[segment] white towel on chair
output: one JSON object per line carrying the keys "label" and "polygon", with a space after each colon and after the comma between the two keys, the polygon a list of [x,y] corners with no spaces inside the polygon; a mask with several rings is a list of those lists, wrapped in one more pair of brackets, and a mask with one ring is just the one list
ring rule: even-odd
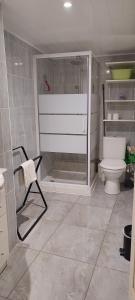
{"label": "white towel on chair", "polygon": [[23,169],[24,177],[25,186],[28,188],[31,183],[37,180],[37,176],[36,174],[34,161],[31,159],[27,161],[26,161],[23,163],[21,165]]}

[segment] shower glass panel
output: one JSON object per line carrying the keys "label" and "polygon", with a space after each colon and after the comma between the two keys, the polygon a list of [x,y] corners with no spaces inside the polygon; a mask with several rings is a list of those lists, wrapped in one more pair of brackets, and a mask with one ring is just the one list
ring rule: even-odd
{"label": "shower glass panel", "polygon": [[37,58],[37,88],[38,98],[39,120],[40,151],[43,157],[43,161],[41,169],[41,180],[47,182],[53,182],[86,185],[88,184],[88,99],[89,95],[88,91],[89,85],[89,56],[86,55],[82,56],[75,56],[47,58]]}

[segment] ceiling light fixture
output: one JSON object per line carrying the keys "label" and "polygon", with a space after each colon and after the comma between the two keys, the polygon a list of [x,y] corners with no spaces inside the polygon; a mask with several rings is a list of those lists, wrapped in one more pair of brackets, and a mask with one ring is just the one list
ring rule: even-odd
{"label": "ceiling light fixture", "polygon": [[65,8],[69,8],[72,7],[72,3],[69,1],[67,2],[65,2],[64,5]]}

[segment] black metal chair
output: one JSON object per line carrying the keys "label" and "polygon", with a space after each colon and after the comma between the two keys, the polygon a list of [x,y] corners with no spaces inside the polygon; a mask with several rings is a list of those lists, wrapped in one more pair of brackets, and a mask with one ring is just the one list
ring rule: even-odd
{"label": "black metal chair", "polygon": [[[35,226],[45,213],[47,209],[47,204],[45,200],[45,198],[42,192],[39,184],[37,180],[36,181],[31,183],[28,188],[22,205],[17,209],[16,214],[18,214],[24,207],[26,203],[29,193],[36,193],[40,194],[44,205],[44,209],[43,211],[38,217],[35,221],[30,227],[28,230],[23,236],[20,234],[18,224],[17,227],[17,232],[18,236],[21,241],[24,241],[25,239]],[[38,170],[42,159],[42,158],[41,154],[33,159],[34,163],[37,159],[38,161],[37,166],[35,168],[36,174]],[[23,153],[26,160],[30,160],[29,159],[25,150],[23,146],[18,146],[20,147],[13,148],[13,152],[14,151],[21,149]],[[40,192],[37,192],[31,191],[31,189],[34,182],[36,184],[39,191]],[[20,166],[14,170],[14,176],[18,171],[22,170],[22,166]]]}

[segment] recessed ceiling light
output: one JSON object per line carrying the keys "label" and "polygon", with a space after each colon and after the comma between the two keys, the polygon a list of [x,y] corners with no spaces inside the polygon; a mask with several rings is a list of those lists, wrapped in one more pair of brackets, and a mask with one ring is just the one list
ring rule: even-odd
{"label": "recessed ceiling light", "polygon": [[72,3],[68,1],[69,2],[65,2],[64,5],[65,8],[69,8],[72,7]]}

